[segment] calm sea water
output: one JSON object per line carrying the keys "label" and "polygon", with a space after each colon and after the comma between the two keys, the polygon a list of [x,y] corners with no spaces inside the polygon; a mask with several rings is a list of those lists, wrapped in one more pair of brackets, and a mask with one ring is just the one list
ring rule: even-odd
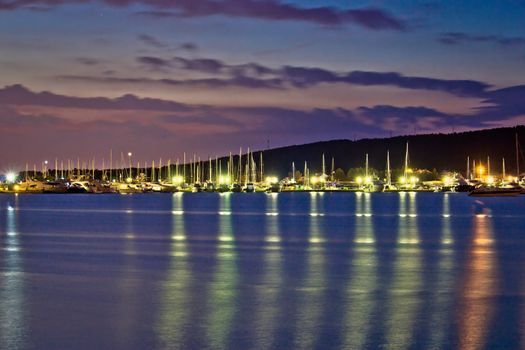
{"label": "calm sea water", "polygon": [[368,194],[350,193],[201,194],[93,195],[0,195],[0,349],[455,349],[525,349],[525,197],[474,199],[463,194],[411,193]]}

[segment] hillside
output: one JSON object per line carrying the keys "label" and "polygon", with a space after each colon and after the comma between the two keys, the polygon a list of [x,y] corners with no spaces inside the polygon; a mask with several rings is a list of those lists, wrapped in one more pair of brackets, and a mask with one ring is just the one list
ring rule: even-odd
{"label": "hillside", "polygon": [[[515,173],[516,165],[515,138],[516,132],[521,143],[525,142],[525,125],[512,128],[500,128],[448,134],[437,134],[411,135],[380,139],[364,139],[355,141],[345,140],[336,140],[284,147],[264,151],[265,174],[276,174],[281,177],[286,176],[291,170],[291,162],[295,161],[297,170],[302,171],[306,160],[311,172],[321,172],[322,154],[325,153],[327,173],[331,167],[331,157],[335,158],[335,168],[341,168],[346,171],[351,168],[364,167],[366,153],[369,153],[369,166],[381,171],[385,169],[387,148],[390,152],[391,168],[401,168],[404,162],[405,144],[409,142],[410,166],[420,169],[455,170],[465,173],[467,156],[478,161],[486,162],[488,155],[491,160],[491,167],[495,173],[501,171],[502,158],[506,159],[507,173]],[[525,170],[525,164],[522,151],[520,157],[521,171]],[[254,157],[258,163],[258,154],[254,154]]]}

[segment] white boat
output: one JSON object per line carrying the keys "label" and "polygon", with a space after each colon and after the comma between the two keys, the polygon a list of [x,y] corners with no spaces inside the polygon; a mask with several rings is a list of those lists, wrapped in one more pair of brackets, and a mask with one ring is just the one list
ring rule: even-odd
{"label": "white boat", "polygon": [[521,188],[517,188],[485,187],[479,187],[470,192],[468,196],[482,197],[486,197],[517,196],[521,194],[522,190]]}

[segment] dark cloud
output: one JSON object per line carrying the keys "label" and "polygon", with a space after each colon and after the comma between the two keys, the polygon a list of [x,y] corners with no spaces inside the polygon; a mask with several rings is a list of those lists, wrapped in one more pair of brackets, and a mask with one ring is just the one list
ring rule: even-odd
{"label": "dark cloud", "polygon": [[471,34],[460,32],[446,32],[448,33],[443,33],[438,37],[438,41],[444,44],[451,45],[456,45],[466,43],[474,43],[478,42],[485,43],[493,43],[504,46],[525,46],[525,37],[508,37],[500,35],[481,35]]}
{"label": "dark cloud", "polygon": [[75,58],[75,61],[81,64],[88,66],[94,66],[102,63],[102,61],[101,60],[87,57],[77,57],[79,58]]}
{"label": "dark cloud", "polygon": [[386,129],[409,130],[413,128],[423,128],[429,130],[446,126],[456,122],[456,116],[447,114],[434,109],[421,106],[415,106],[401,107],[386,105],[377,105],[372,107],[358,107],[358,113],[375,124],[383,125]]}
{"label": "dark cloud", "polygon": [[520,116],[525,117],[525,85],[519,85],[491,91],[487,94],[488,98],[482,102],[487,105],[478,109],[477,118],[484,120],[502,120],[514,117],[518,117]]}
{"label": "dark cloud", "polygon": [[148,46],[156,48],[166,48],[167,46],[168,45],[164,43],[158,39],[150,35],[146,34],[139,34],[137,37],[139,41],[147,45]]}
{"label": "dark cloud", "polygon": [[[435,78],[411,76],[405,76],[396,72],[382,72],[354,71],[343,73],[315,67],[308,67],[286,66],[279,68],[273,68],[254,63],[235,65],[230,65],[220,60],[205,58],[192,58],[175,57],[170,60],[157,57],[139,57],[138,61],[152,69],[165,68],[169,67],[212,74],[221,74],[225,76],[220,78],[193,80],[176,80],[177,85],[182,85],[186,83],[194,85],[197,81],[203,86],[208,80],[213,87],[222,86],[232,86],[239,81],[240,87],[275,88],[283,89],[288,87],[305,88],[324,83],[342,83],[355,85],[374,86],[388,85],[406,89],[440,91],[463,97],[485,97],[485,93],[490,85],[483,82],[472,80],[451,80]],[[163,79],[165,83],[175,84],[175,80]]]}
{"label": "dark cloud", "polygon": [[479,81],[471,80],[449,80],[433,78],[423,77],[405,76],[395,72],[377,72],[355,71],[349,73],[345,76],[344,81],[354,84],[363,85],[389,85],[409,89],[432,90],[441,91],[460,96],[483,96],[485,92],[491,85]]}
{"label": "dark cloud", "polygon": [[171,67],[171,65],[170,61],[162,59],[162,58],[150,56],[141,56],[136,59],[140,64],[141,64],[152,70],[158,70],[163,71],[167,68]]}
{"label": "dark cloud", "polygon": [[174,86],[196,87],[213,88],[221,88],[232,87],[254,89],[283,89],[284,84],[281,80],[276,78],[270,79],[259,79],[242,76],[229,78],[214,78],[192,79],[170,79],[166,78],[162,79],[143,78],[101,77],[97,77],[82,75],[61,75],[56,77],[57,79],[104,84],[160,84]]}
{"label": "dark cloud", "polygon": [[[243,17],[277,21],[301,21],[327,25],[338,25],[350,23],[372,30],[404,30],[407,26],[404,21],[379,8],[373,8],[343,9],[325,6],[310,8],[301,7],[275,0],[201,0],[197,1],[193,0],[161,1],[157,0],[101,0],[106,4],[119,7],[126,7],[138,3],[152,8],[141,12],[140,14],[158,17],[199,17],[217,15],[224,15],[234,17]],[[68,1],[62,0],[0,0],[0,10],[13,10],[30,6],[56,6],[68,3],[85,3],[81,0]]]}
{"label": "dark cloud", "polygon": [[190,52],[194,52],[199,50],[199,46],[197,44],[190,42],[185,42],[180,45],[180,49]]}
{"label": "dark cloud", "polygon": [[203,58],[188,59],[180,57],[175,57],[171,60],[176,67],[188,70],[199,71],[207,73],[221,73],[222,70],[227,67],[223,62],[215,59]]}
{"label": "dark cloud", "polygon": [[112,99],[101,97],[86,98],[80,97],[74,97],[55,94],[47,91],[38,93],[33,92],[21,85],[12,85],[0,89],[0,105],[33,105],[72,108],[99,109],[114,110],[143,110],[166,111],[180,111],[185,110],[189,107],[180,103],[158,99],[146,98],[140,98],[130,94],[124,95],[118,98]]}

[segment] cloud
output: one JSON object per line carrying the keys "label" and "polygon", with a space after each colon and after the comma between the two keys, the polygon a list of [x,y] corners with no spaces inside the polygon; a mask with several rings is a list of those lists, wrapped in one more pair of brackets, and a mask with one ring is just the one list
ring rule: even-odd
{"label": "cloud", "polygon": [[[235,86],[247,88],[266,88],[270,89],[301,88],[306,88],[321,84],[332,83],[337,83],[366,86],[392,86],[406,89],[439,91],[462,97],[485,97],[485,93],[491,86],[484,82],[473,80],[454,80],[414,76],[406,76],[396,72],[381,72],[361,71],[339,72],[316,67],[285,66],[278,68],[269,67],[256,63],[251,63],[231,65],[220,60],[207,58],[191,58],[175,57],[168,59],[157,57],[137,57],[138,62],[152,70],[158,70],[170,68],[211,74],[215,77],[208,79],[191,79],[185,80],[163,79],[157,80],[158,83],[173,85],[195,85],[215,87],[228,87]],[[138,79],[137,82],[144,82],[155,83],[154,79]],[[121,82],[133,82],[133,79],[122,78]],[[93,77],[87,77],[88,80],[95,81]],[[115,79],[110,82],[119,82],[119,79]]]}
{"label": "cloud", "polygon": [[98,59],[87,57],[77,57],[79,58],[75,58],[75,61],[83,65],[88,66],[93,66],[98,65],[102,63],[102,61]]}
{"label": "cloud", "polygon": [[136,58],[137,62],[138,62],[146,67],[151,70],[158,71],[163,71],[167,68],[171,67],[172,65],[170,61],[158,57],[148,56],[141,56]]}
{"label": "cloud", "polygon": [[424,77],[410,76],[405,76],[399,73],[393,72],[377,72],[355,71],[347,74],[344,80],[349,83],[360,85],[389,85],[409,89],[430,90],[446,92],[458,96],[483,96],[486,91],[491,85],[483,82],[472,80],[450,80]]}
{"label": "cloud", "polygon": [[54,106],[52,107],[75,108],[95,109],[108,110],[143,110],[166,111],[180,111],[187,110],[188,106],[181,103],[151,98],[140,98],[133,95],[129,94],[113,99],[102,97],[95,97],[89,98],[60,95],[45,91],[38,93],[33,92],[21,85],[11,85],[0,89],[0,105],[14,106],[21,105]]}
{"label": "cloud", "polygon": [[[404,21],[379,8],[367,8],[345,9],[324,6],[307,8],[274,0],[185,0],[169,1],[147,0],[101,0],[107,5],[119,7],[128,7],[139,3],[147,8],[139,14],[157,17],[183,17],[187,18],[220,15],[276,21],[299,21],[327,25],[354,24],[372,30],[404,30],[408,27]],[[0,9],[5,11],[34,6],[56,6],[68,3],[86,3],[82,0],[67,1],[63,0],[0,0]]]}
{"label": "cloud", "polygon": [[138,40],[144,44],[151,47],[158,48],[166,48],[168,45],[164,43],[158,39],[150,35],[146,34],[139,34],[137,37]]}
{"label": "cloud", "polygon": [[199,46],[197,44],[190,42],[184,42],[186,43],[182,43],[179,47],[180,47],[180,49],[190,52],[198,51],[199,50]]}
{"label": "cloud", "polygon": [[525,37],[508,37],[500,35],[488,35],[472,34],[460,32],[447,32],[439,35],[437,40],[443,44],[452,45],[457,45],[465,43],[491,43],[500,45],[505,46],[525,46]]}
{"label": "cloud", "polygon": [[[76,97],[56,94],[49,92],[33,92],[19,84],[0,89],[0,127],[3,136],[0,140],[0,148],[5,149],[17,149],[16,155],[6,154],[1,162],[6,164],[21,159],[29,161],[43,159],[51,154],[61,156],[69,152],[74,156],[89,157],[106,153],[109,149],[140,150],[142,159],[174,156],[172,151],[179,152],[191,150],[206,156],[211,148],[219,154],[225,154],[241,145],[263,146],[268,138],[272,140],[272,145],[286,145],[338,138],[347,138],[357,134],[361,137],[376,137],[385,135],[389,132],[404,133],[414,128],[430,132],[449,130],[451,125],[460,128],[472,129],[495,125],[513,125],[518,117],[525,117],[525,103],[522,97],[525,93],[525,85],[486,91],[482,106],[469,115],[451,114],[423,106],[396,106],[381,104],[360,107],[353,110],[342,108],[317,108],[302,110],[290,108],[253,106],[246,107],[185,105],[174,101],[125,95],[114,99],[99,97]],[[78,115],[83,115],[82,108],[89,109],[88,118],[74,118]],[[68,116],[63,118],[56,115]]]}
{"label": "cloud", "polygon": [[375,124],[381,125],[384,130],[411,130],[414,128],[430,130],[434,130],[440,128],[456,123],[456,116],[446,114],[434,109],[421,106],[415,106],[399,107],[387,105],[378,105],[371,107],[359,107],[357,113],[370,120]]}
{"label": "cloud", "polygon": [[519,85],[491,91],[487,95],[489,97],[482,102],[487,105],[480,108],[479,107],[476,116],[479,120],[490,121],[502,121],[516,117],[525,117],[525,85]]}

